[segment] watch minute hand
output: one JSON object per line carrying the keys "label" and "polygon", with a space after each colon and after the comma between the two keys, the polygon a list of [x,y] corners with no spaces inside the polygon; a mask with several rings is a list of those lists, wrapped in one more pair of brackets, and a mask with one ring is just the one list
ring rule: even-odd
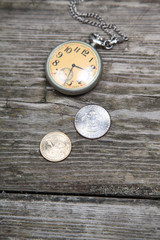
{"label": "watch minute hand", "polygon": [[68,75],[67,76],[66,80],[64,81],[67,81],[72,71],[74,66],[72,64],[72,68],[70,70]]}

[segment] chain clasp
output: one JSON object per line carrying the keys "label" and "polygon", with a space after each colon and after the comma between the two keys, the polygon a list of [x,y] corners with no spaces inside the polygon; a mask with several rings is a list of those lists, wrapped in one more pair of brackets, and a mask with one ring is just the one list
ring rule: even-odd
{"label": "chain clasp", "polygon": [[111,39],[107,39],[109,40],[104,39],[104,38],[97,34],[93,34],[92,32],[91,37],[91,45],[96,48],[97,45],[102,47],[107,50],[109,50],[113,48],[113,45],[117,44],[118,42],[119,44],[118,38],[114,37]]}

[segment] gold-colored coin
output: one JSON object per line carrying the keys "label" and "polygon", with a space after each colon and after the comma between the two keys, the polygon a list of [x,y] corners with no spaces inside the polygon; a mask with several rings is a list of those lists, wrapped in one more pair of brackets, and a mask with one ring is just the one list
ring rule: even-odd
{"label": "gold-colored coin", "polygon": [[61,132],[57,131],[53,132],[51,132],[44,136],[41,141],[40,146],[40,151],[42,155],[46,160],[54,162],[58,162],[63,160],[66,158],[67,158],[71,151],[72,146],[69,137],[65,134]]}

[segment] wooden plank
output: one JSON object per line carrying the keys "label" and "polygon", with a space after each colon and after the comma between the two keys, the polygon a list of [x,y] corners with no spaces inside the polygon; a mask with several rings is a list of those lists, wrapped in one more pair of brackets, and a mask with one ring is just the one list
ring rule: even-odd
{"label": "wooden plank", "polygon": [[[0,64],[0,142],[0,166],[1,172],[0,181],[2,190],[25,191],[35,191],[65,193],[134,196],[160,197],[160,167],[159,163],[160,155],[160,140],[159,133],[160,127],[159,68],[160,60],[159,55],[160,35],[159,28],[160,18],[159,11],[160,3],[156,1],[147,1],[143,2],[137,1],[119,2],[115,1],[87,2],[80,6],[81,10],[95,11],[101,14],[107,22],[116,23],[129,37],[129,41],[123,44],[114,47],[111,51],[99,50],[104,63],[103,77],[94,90],[82,96],[74,97],[65,96],[53,90],[46,80],[44,72],[44,65],[50,50],[66,40],[76,39],[86,41],[89,32],[100,31],[89,26],[80,24],[70,17],[67,11],[68,1],[17,1],[3,0],[0,4],[0,16],[1,20],[0,29],[0,49],[1,53]],[[109,111],[112,121],[112,125],[109,133],[99,140],[90,141],[79,136],[75,131],[73,122],[76,112],[87,104],[97,104]],[[45,161],[39,153],[39,142],[44,135],[53,130],[59,130],[68,134],[73,144],[73,149],[69,158],[63,162],[56,164]]]}
{"label": "wooden plank", "polygon": [[111,199],[86,197],[52,196],[34,195],[1,194],[0,199],[1,236],[1,239],[63,239],[88,239],[96,240],[105,239],[130,240],[155,239],[159,240],[160,236],[160,230],[159,226],[160,218],[160,205],[159,201],[147,200],[143,200]]}

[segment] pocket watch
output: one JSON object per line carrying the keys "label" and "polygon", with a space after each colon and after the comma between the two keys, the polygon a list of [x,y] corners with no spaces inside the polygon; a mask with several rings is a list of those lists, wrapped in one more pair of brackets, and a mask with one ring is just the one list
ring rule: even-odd
{"label": "pocket watch", "polygon": [[82,94],[92,89],[97,83],[101,75],[102,69],[102,62],[98,53],[92,46],[84,42],[78,41],[69,41],[63,43],[55,48],[50,54],[47,60],[46,65],[46,75],[48,80],[55,89],[65,94],[72,95]]}
{"label": "pocket watch", "polygon": [[[51,51],[47,59],[45,67],[46,76],[51,85],[58,91],[64,94],[71,95],[79,95],[87,92],[94,88],[98,82],[101,76],[102,72],[102,63],[101,58],[95,48],[98,46],[100,46],[107,50],[111,49],[114,44],[120,43],[128,39],[125,35],[120,32],[116,25],[112,24],[106,24],[101,16],[97,14],[93,13],[81,13],[77,11],[77,4],[84,0],[71,0],[69,7],[71,16],[81,22],[93,26],[101,28],[103,32],[109,35],[111,39],[106,39],[102,37],[98,34],[90,34],[90,44],[77,40],[64,42]],[[92,17],[97,21],[91,21]],[[112,29],[112,32],[109,30]],[[118,36],[114,35],[117,34]]]}

